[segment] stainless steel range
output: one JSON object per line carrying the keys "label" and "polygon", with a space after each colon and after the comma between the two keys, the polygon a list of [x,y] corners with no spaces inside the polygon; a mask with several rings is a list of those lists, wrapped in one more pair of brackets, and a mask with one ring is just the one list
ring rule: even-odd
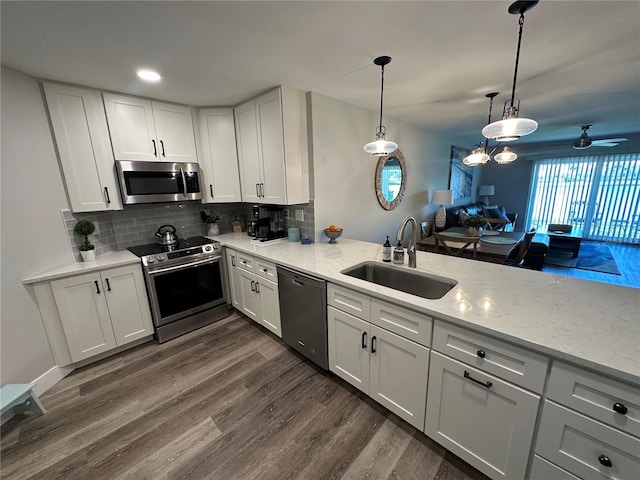
{"label": "stainless steel range", "polygon": [[161,343],[228,316],[226,285],[223,279],[222,256],[220,243],[203,237],[193,237],[181,240],[178,244],[167,246],[151,244],[129,247],[130,251],[141,258],[157,341]]}

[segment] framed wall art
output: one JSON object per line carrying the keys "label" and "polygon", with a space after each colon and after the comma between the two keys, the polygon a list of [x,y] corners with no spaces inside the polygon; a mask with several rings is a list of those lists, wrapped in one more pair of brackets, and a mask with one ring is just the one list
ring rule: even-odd
{"label": "framed wall art", "polygon": [[453,193],[453,198],[454,202],[459,199],[467,198],[472,196],[473,175],[474,171],[473,167],[468,166],[463,163],[463,159],[470,154],[470,150],[460,147],[452,145],[451,148],[450,167],[449,178],[449,188]]}

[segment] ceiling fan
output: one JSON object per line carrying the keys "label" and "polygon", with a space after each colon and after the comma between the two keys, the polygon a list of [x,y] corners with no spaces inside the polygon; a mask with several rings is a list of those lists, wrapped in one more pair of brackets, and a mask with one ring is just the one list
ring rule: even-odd
{"label": "ceiling fan", "polygon": [[593,146],[608,147],[612,147],[616,146],[620,143],[629,140],[626,138],[609,138],[603,139],[593,140],[588,136],[587,132],[592,125],[588,124],[580,126],[582,133],[575,141],[573,145],[573,149],[585,149]]}

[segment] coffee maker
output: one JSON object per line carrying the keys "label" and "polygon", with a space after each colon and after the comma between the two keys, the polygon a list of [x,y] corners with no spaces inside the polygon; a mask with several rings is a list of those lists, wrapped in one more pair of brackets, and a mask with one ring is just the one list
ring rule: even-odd
{"label": "coffee maker", "polygon": [[285,237],[286,233],[284,211],[283,207],[255,205],[252,207],[253,213],[253,220],[250,224],[253,228],[253,234],[254,238],[263,242],[266,241]]}

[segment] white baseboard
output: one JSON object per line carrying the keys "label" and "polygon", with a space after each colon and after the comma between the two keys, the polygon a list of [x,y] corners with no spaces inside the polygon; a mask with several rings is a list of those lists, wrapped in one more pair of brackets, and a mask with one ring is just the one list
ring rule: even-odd
{"label": "white baseboard", "polygon": [[74,366],[70,366],[63,367],[55,366],[50,369],[31,382],[33,392],[38,396],[40,396],[74,370]]}

